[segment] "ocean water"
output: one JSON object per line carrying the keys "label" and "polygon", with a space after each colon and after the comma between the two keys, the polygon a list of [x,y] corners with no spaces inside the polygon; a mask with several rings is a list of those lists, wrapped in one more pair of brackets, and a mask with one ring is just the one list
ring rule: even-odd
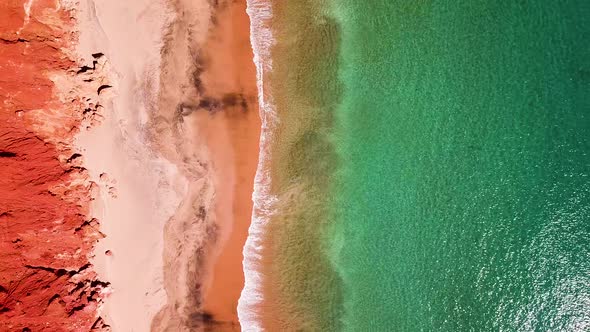
{"label": "ocean water", "polygon": [[246,252],[246,283],[239,309],[244,330],[328,331],[590,331],[590,73],[590,2],[581,0],[549,1],[499,0],[411,1],[381,0],[279,1],[249,0],[263,103],[262,116],[268,118],[263,129],[264,160],[259,168],[255,215]]}
{"label": "ocean water", "polygon": [[345,331],[590,331],[590,46],[590,1],[489,1],[467,0],[445,1],[387,1],[334,0],[334,11],[342,30],[341,79],[345,86],[341,105],[337,108],[337,147],[341,161],[334,192],[336,223],[332,253],[343,282],[344,312],[342,318]]}
{"label": "ocean water", "polygon": [[338,83],[339,31],[334,19],[329,19],[326,3],[313,0],[285,1],[249,0],[248,10],[252,23],[252,38],[258,70],[263,123],[261,145],[262,152],[255,188],[255,209],[249,238],[244,251],[246,283],[238,309],[243,329],[247,331],[330,331],[339,328],[342,304],[340,278],[327,254],[330,245],[329,228],[334,222],[330,217],[329,190],[336,166],[336,151],[331,141],[336,107],[339,103],[342,86]]}

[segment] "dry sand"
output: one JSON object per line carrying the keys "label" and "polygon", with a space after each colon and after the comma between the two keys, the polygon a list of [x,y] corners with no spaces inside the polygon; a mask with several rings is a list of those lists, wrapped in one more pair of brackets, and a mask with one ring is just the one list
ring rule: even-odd
{"label": "dry sand", "polygon": [[79,52],[90,65],[94,53],[104,53],[104,62],[98,63],[111,73],[108,80],[109,87],[102,96],[102,124],[80,136],[79,140],[89,172],[100,188],[93,206],[94,215],[101,222],[101,230],[107,237],[98,244],[94,262],[103,280],[110,281],[112,292],[105,301],[103,315],[115,331],[196,331],[203,330],[226,331],[239,330],[236,311],[237,301],[243,286],[242,251],[251,217],[253,181],[257,163],[260,124],[257,105],[255,73],[249,41],[249,24],[245,9],[245,0],[234,1],[182,0],[173,1],[143,0],[128,1],[108,0],[81,0],[81,31]]}
{"label": "dry sand", "polygon": [[165,224],[175,212],[188,187],[188,182],[174,164],[161,156],[151,147],[144,130],[157,96],[157,92],[162,34],[170,16],[170,11],[164,4],[150,0],[123,1],[113,0],[82,0],[78,8],[80,29],[79,53],[90,66],[93,60],[92,54],[103,53],[105,72],[110,72],[107,82],[113,87],[104,90],[101,111],[104,118],[101,125],[80,135],[78,143],[82,149],[86,164],[92,178],[98,184],[99,190],[93,205],[93,214],[101,224],[101,230],[106,236],[96,248],[94,263],[102,279],[111,283],[111,293],[106,299],[102,314],[114,331],[149,331],[151,319],[166,302],[166,296],[163,286],[163,229]]}

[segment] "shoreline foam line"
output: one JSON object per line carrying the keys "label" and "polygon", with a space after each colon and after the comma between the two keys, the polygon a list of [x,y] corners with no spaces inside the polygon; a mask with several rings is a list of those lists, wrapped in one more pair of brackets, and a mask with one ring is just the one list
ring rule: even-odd
{"label": "shoreline foam line", "polygon": [[270,146],[273,136],[273,130],[278,120],[275,113],[271,95],[265,92],[264,75],[272,69],[272,60],[270,56],[270,51],[273,44],[272,32],[268,22],[272,17],[272,3],[267,0],[247,0],[247,13],[250,18],[250,40],[254,56],[253,60],[257,71],[257,81],[261,123],[260,148],[258,165],[255,178],[252,198],[253,202],[253,209],[252,220],[243,252],[243,264],[245,283],[237,307],[239,321],[244,331],[262,331],[260,307],[263,300],[261,262],[262,256],[264,232],[276,198],[271,195],[270,190],[271,179],[270,174]]}

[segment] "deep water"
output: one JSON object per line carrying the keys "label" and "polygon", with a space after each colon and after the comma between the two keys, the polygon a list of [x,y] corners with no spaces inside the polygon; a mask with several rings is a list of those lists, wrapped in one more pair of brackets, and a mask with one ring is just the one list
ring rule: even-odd
{"label": "deep water", "polygon": [[340,43],[340,83],[324,80],[325,84],[344,84],[344,93],[335,113],[337,122],[333,134],[339,158],[330,196],[334,218],[330,254],[343,282],[342,292],[344,307],[341,321],[347,331],[590,331],[590,46],[590,1],[458,0],[454,1],[332,0],[333,11],[342,32]]}

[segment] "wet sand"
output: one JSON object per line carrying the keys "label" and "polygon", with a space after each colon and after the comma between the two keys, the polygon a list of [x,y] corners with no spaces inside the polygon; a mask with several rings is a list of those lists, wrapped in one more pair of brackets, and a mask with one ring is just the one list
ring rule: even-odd
{"label": "wet sand", "polygon": [[168,33],[163,52],[159,103],[150,123],[152,140],[167,159],[173,160],[189,182],[189,188],[178,210],[165,227],[164,270],[164,283],[167,294],[167,304],[158,314],[152,324],[152,331],[190,331],[203,330],[228,331],[239,330],[236,306],[244,283],[242,264],[242,252],[251,218],[253,181],[257,166],[260,123],[258,113],[255,71],[249,39],[249,24],[245,9],[245,1],[220,1],[216,2],[183,0],[173,3],[177,16]]}
{"label": "wet sand", "polygon": [[[246,12],[246,0],[235,2],[219,13],[218,23],[205,48],[212,60],[210,70],[204,77],[204,85],[211,88],[212,92],[222,94],[226,91],[240,91],[236,99],[237,105],[231,106],[224,110],[223,115],[229,134],[229,143],[233,151],[233,207],[222,203],[223,197],[219,197],[218,209],[231,209],[232,213],[229,220],[225,221],[227,238],[222,240],[222,247],[213,270],[211,286],[204,294],[204,311],[211,314],[215,320],[230,322],[237,326],[237,304],[244,282],[242,262],[243,257],[242,252],[247,236],[252,214],[252,192],[258,160],[258,151],[260,131],[260,119],[258,113],[256,75],[249,35],[249,19]],[[221,148],[215,146],[214,151]]]}

